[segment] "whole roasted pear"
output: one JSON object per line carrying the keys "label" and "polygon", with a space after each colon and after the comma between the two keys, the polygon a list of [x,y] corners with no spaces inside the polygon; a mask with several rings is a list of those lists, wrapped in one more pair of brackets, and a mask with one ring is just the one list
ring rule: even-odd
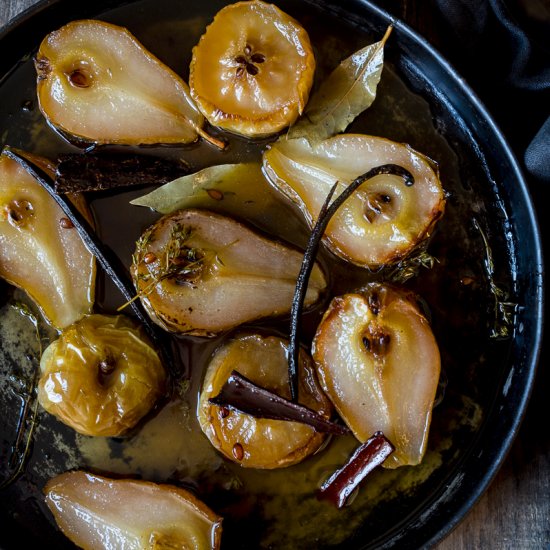
{"label": "whole roasted pear", "polygon": [[158,354],[140,326],[128,316],[93,314],[84,317],[62,331],[61,335],[45,349],[40,362],[41,375],[38,386],[38,400],[44,409],[81,434],[92,436],[116,437],[122,435],[136,425],[153,407],[166,390],[166,373]]}

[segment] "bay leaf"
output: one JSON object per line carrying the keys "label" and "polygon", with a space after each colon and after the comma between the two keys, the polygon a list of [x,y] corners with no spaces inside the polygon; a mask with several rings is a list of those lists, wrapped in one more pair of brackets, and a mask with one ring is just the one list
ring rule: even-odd
{"label": "bay leaf", "polygon": [[[216,165],[179,178],[161,186],[149,193],[131,201],[132,205],[148,207],[162,214],[168,214],[180,209],[199,208],[246,220],[259,228],[268,232],[282,233],[277,228],[281,225],[279,220],[288,218],[287,209],[278,198],[278,191],[274,190],[263,174],[261,164],[256,162],[246,163]],[[280,237],[293,242],[293,235],[297,230],[290,224],[287,232]]]}
{"label": "bay leaf", "polygon": [[163,185],[151,192],[135,199],[129,203],[133,205],[148,207],[163,214],[167,214],[183,208],[195,206],[197,199],[211,200],[221,200],[226,197],[224,191],[228,191],[228,183],[238,178],[238,172],[243,169],[241,164],[225,164],[212,166],[191,174],[183,176]]}
{"label": "bay leaf", "polygon": [[355,118],[372,104],[376,96],[376,91],[382,72],[384,60],[384,47],[393,27],[389,26],[382,40],[359,50],[341,62],[323,83],[309,101],[303,115],[295,125],[287,132],[286,139],[293,139],[303,137],[312,142],[320,141],[344,131]]}

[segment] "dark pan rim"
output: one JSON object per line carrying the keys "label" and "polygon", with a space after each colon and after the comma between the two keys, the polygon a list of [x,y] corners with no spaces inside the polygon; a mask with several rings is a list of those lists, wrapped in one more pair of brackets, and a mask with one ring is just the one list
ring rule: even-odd
{"label": "dark pan rim", "polygon": [[[542,250],[540,233],[532,200],[520,166],[504,136],[479,98],[445,58],[414,30],[368,0],[342,0],[337,7],[326,7],[329,11],[353,14],[361,20],[358,7],[386,24],[392,24],[403,43],[413,44],[416,51],[428,59],[444,78],[442,83],[465,100],[456,110],[470,128],[474,123],[482,125],[482,132],[490,136],[491,144],[511,170],[508,179],[512,179],[517,187],[514,191],[518,206],[524,209],[524,220],[528,227],[522,231],[528,234],[532,265],[530,269],[533,309],[528,315],[533,321],[533,327],[524,344],[527,350],[518,372],[514,372],[514,365],[509,366],[507,383],[514,377],[512,387],[507,391],[498,393],[469,449],[465,451],[462,460],[450,473],[446,482],[427,504],[416,510],[382,540],[365,542],[364,548],[408,548],[431,547],[448,535],[462,520],[484,493],[502,465],[519,431],[533,387],[542,344],[544,299]],[[71,5],[69,0],[41,0],[19,14],[0,30],[0,44],[3,52],[10,52],[4,65],[0,65],[0,81],[8,77],[19,61],[27,52],[16,46],[36,26],[44,25],[53,11],[66,8],[77,17],[85,12],[98,13],[110,7],[128,4],[136,0],[97,0],[87,7]],[[327,3],[323,0],[313,3],[323,5]]]}

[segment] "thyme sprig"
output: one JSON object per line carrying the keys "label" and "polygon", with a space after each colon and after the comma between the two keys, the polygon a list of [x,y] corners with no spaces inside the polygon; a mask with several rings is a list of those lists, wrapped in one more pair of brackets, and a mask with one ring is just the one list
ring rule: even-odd
{"label": "thyme sprig", "polygon": [[[153,226],[145,231],[136,243],[136,251],[132,256],[133,267],[136,279],[147,284],[143,287],[138,288],[138,292],[132,299],[118,308],[118,312],[137,299],[149,295],[160,282],[169,279],[174,279],[178,281],[187,281],[199,275],[204,265],[205,255],[202,250],[189,246],[188,242],[192,235],[192,229],[177,222],[171,229],[169,238],[156,268],[156,273],[149,271],[145,273],[140,271],[139,266],[146,261],[148,246],[154,241]],[[155,257],[152,263],[159,259]]]}
{"label": "thyme sprig", "polygon": [[417,253],[402,260],[395,265],[388,274],[388,280],[398,284],[402,284],[413,278],[418,276],[419,272],[423,269],[432,269],[439,260],[427,252],[425,244],[422,249],[418,249]]}
{"label": "thyme sprig", "polygon": [[514,316],[518,307],[516,303],[509,300],[509,294],[495,283],[494,278],[494,264],[492,251],[487,238],[478,221],[474,217],[473,224],[480,234],[484,243],[485,253],[485,260],[484,262],[490,291],[493,297],[494,302],[493,311],[493,325],[490,332],[490,338],[497,339],[509,338],[513,329],[514,321]]}

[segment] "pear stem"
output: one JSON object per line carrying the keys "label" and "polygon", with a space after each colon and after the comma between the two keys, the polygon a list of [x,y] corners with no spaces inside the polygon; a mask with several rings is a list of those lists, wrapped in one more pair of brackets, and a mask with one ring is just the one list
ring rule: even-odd
{"label": "pear stem", "polygon": [[200,127],[197,131],[200,137],[222,150],[226,148],[227,144],[225,141],[215,138],[206,132],[201,128]]}
{"label": "pear stem", "polygon": [[207,133],[202,127],[192,120],[186,117],[185,117],[188,122],[201,138],[205,139],[204,140],[222,150],[226,149],[227,143],[224,141],[216,138]]}

